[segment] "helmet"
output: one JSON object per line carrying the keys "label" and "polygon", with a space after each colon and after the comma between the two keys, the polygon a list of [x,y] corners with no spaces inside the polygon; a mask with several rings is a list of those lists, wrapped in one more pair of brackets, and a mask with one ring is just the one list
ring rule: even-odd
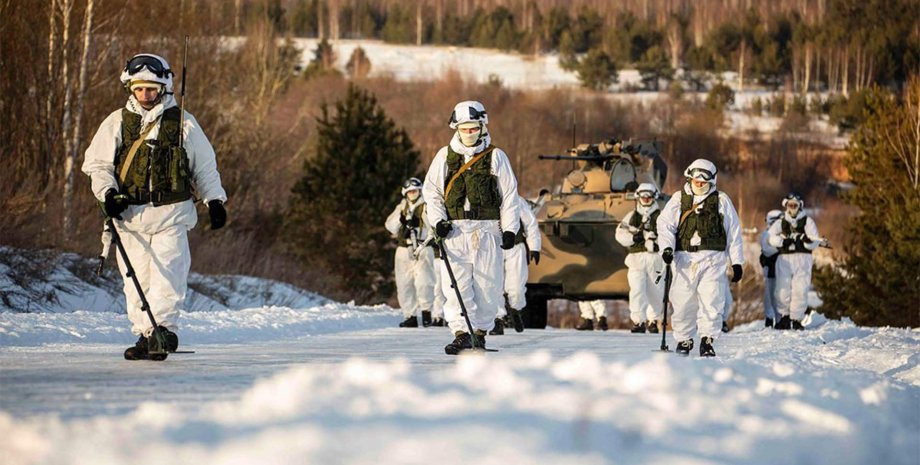
{"label": "helmet", "polygon": [[126,88],[130,88],[132,82],[142,81],[156,83],[162,85],[165,93],[171,93],[173,90],[173,82],[172,77],[173,73],[165,59],[157,55],[149,54],[138,54],[128,60],[120,76],[120,81]]}
{"label": "helmet", "polygon": [[798,203],[800,209],[804,208],[804,203],[801,197],[797,194],[793,192],[788,194],[782,201],[782,206],[785,208],[789,202],[794,202]]}
{"label": "helmet", "polygon": [[769,210],[766,215],[765,220],[768,225],[772,224],[783,216],[783,212],[779,210]]}
{"label": "helmet", "polygon": [[[638,199],[640,205],[651,205],[652,201],[659,197],[659,192],[657,188],[654,184],[650,183],[643,183],[638,186],[635,192]],[[648,199],[648,202],[643,202],[642,198],[643,199]]]}
{"label": "helmet", "polygon": [[484,125],[489,123],[487,114],[483,106],[480,102],[471,100],[458,103],[454,108],[449,121],[449,128],[456,129],[459,124],[470,122],[478,122]]}
{"label": "helmet", "polygon": [[709,182],[713,184],[716,184],[717,168],[713,163],[705,159],[697,159],[688,166],[683,175],[688,179],[694,179]]}
{"label": "helmet", "polygon": [[421,190],[422,186],[422,182],[418,178],[412,177],[405,181],[402,188],[401,193],[404,197],[409,191]]}

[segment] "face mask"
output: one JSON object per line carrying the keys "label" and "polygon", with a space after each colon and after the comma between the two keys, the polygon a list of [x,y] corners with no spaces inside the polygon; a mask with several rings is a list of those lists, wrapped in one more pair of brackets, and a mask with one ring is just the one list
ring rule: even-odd
{"label": "face mask", "polygon": [[794,208],[791,206],[787,207],[787,214],[792,217],[796,216],[799,210],[799,206],[796,205]]}
{"label": "face mask", "polygon": [[479,130],[472,133],[467,133],[463,131],[462,125],[458,130],[459,137],[462,144],[468,147],[474,146],[478,141],[482,133],[481,125]]}
{"label": "face mask", "polygon": [[406,194],[407,199],[411,202],[415,202],[420,196],[420,195],[419,191],[415,190],[408,192]]}
{"label": "face mask", "polygon": [[696,195],[704,195],[709,192],[710,188],[710,184],[708,183],[703,184],[701,187],[697,187],[691,180],[690,186],[691,184],[691,189],[695,196]]}

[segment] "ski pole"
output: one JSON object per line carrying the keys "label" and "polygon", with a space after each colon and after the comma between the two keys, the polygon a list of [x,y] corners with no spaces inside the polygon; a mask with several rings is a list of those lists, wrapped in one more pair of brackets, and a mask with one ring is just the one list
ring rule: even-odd
{"label": "ski pole", "polygon": [[168,355],[166,339],[164,334],[159,330],[159,326],[155,319],[132,265],[129,259],[120,236],[115,227],[112,217],[106,217],[106,225],[111,234],[112,242],[122,259],[126,270],[126,276],[131,278],[142,304],[141,308],[148,316],[153,328],[152,336],[155,344],[151,345],[148,339],[148,353],[157,357],[150,357],[154,360],[165,360]]}
{"label": "ski pole", "polygon": [[660,347],[660,351],[670,352],[669,348],[666,342],[666,335],[667,321],[669,298],[669,294],[672,278],[671,265],[667,263],[665,273],[665,285],[663,303],[663,314],[662,335],[662,339]]}
{"label": "ski pole", "polygon": [[465,320],[470,332],[473,348],[481,348],[478,338],[474,331],[470,320],[460,291],[449,261],[444,243],[444,239],[442,239],[437,242],[441,252],[441,257],[445,264],[451,284],[451,286],[454,290],[460,306],[461,308],[461,313]]}

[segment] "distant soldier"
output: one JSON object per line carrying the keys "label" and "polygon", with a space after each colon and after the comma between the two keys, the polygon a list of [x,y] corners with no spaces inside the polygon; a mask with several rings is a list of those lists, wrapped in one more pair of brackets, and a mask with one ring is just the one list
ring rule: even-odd
{"label": "distant soldier", "polygon": [[661,212],[656,199],[660,196],[656,185],[649,183],[642,183],[635,192],[637,199],[636,208],[625,216],[616,229],[616,240],[629,251],[625,261],[628,271],[630,318],[634,324],[631,333],[659,333],[659,322],[662,317],[664,283],[660,276],[664,266],[659,253],[657,227],[657,220]]}
{"label": "distant soldier", "polygon": [[[485,347],[485,334],[494,327],[494,320],[498,310],[503,304],[504,261],[502,251],[513,248],[520,221],[517,205],[517,182],[506,153],[492,144],[487,128],[488,117],[482,103],[474,101],[464,101],[455,106],[449,121],[450,128],[456,130],[449,144],[438,151],[431,164],[424,183],[423,194],[427,202],[427,219],[434,225],[437,238],[443,242],[459,292],[465,306],[478,345]],[[442,291],[446,299],[444,310],[445,318],[456,339],[445,347],[445,353],[454,354],[473,347],[473,338],[462,314],[460,304],[444,267],[441,271]]]}
{"label": "distant soldier", "polygon": [[528,278],[528,265],[532,260],[539,264],[542,241],[538,225],[530,203],[522,197],[518,195],[518,207],[521,219],[520,228],[515,238],[515,245],[509,250],[504,250],[504,290],[507,304],[499,308],[494,328],[488,333],[494,335],[500,335],[504,333],[504,317],[509,316],[516,332],[524,331],[523,321],[521,313],[526,305],[526,285]]}
{"label": "distant soldier", "polygon": [[603,331],[608,331],[608,325],[606,315],[606,307],[603,300],[594,300],[590,301],[578,301],[578,306],[580,314],[579,322],[576,326],[575,330],[586,330],[588,331],[596,329]]}
{"label": "distant soldier", "polygon": [[764,282],[763,302],[765,321],[765,327],[773,328],[774,322],[779,321],[780,317],[777,311],[774,298],[775,290],[776,265],[779,251],[769,243],[769,230],[772,225],[783,216],[783,212],[779,210],[770,210],[765,217],[766,226],[759,239],[761,248],[760,263],[763,270]]}
{"label": "distant soldier", "polygon": [[688,355],[693,346],[693,339],[698,330],[702,335],[700,342],[700,355],[706,357],[715,356],[713,343],[720,333],[727,289],[725,270],[730,260],[733,273],[731,282],[738,282],[742,277],[743,254],[740,221],[728,195],[716,189],[717,170],[714,164],[704,159],[697,159],[683,172],[687,181],[681,190],[674,194],[664,208],[658,219],[659,246],[663,248],[662,257],[666,265],[674,262],[673,280],[669,298],[674,308],[672,324],[679,354]]}
{"label": "distant soldier", "polygon": [[405,320],[398,325],[402,327],[419,327],[417,315],[421,311],[423,326],[431,325],[434,285],[433,250],[425,244],[429,230],[424,216],[425,202],[421,194],[422,182],[414,177],[406,180],[401,191],[403,198],[386,220],[385,226],[397,241],[394,264],[398,300]]}
{"label": "distant soldier", "polygon": [[775,302],[776,308],[781,318],[774,327],[778,329],[787,329],[804,330],[801,321],[804,317],[807,306],[807,293],[811,283],[813,260],[812,251],[821,245],[824,239],[820,237],[814,221],[804,213],[804,203],[799,195],[790,192],[782,202],[785,212],[779,221],[774,222],[769,231],[769,244],[778,249],[779,255],[776,262]]}

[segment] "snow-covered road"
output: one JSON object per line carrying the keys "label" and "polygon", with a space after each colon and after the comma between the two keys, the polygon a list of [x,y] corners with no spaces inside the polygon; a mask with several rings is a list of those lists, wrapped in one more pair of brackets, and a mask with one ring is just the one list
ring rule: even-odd
{"label": "snow-covered road", "polygon": [[[6,463],[107,463],[152,462],[228,464],[233,463],[580,463],[755,463],[920,464],[920,331],[859,328],[848,322],[831,321],[803,333],[764,331],[752,323],[718,339],[716,360],[657,353],[658,336],[560,330],[533,331],[488,338],[497,353],[449,358],[441,350],[451,337],[444,328],[393,330],[373,319],[372,329],[325,332],[313,336],[226,343],[208,340],[185,345],[197,354],[172,356],[165,362],[127,362],[120,357],[126,343],[66,343],[0,346],[0,447]],[[18,315],[1,314],[0,328],[8,327]]]}

